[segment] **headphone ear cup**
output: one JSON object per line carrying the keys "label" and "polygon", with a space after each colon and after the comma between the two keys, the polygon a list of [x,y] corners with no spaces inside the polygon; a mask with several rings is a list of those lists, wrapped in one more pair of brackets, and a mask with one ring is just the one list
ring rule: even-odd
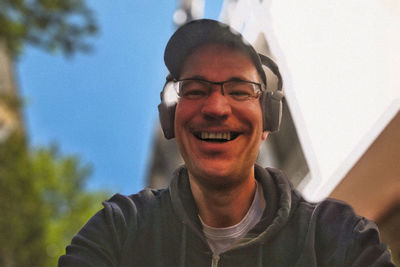
{"label": "headphone ear cup", "polygon": [[261,104],[263,115],[263,130],[265,131],[274,132],[279,131],[281,121],[282,113],[282,100],[273,96],[274,92],[264,92],[261,97]]}
{"label": "headphone ear cup", "polygon": [[267,66],[278,79],[277,91],[273,91],[263,92],[261,99],[261,104],[263,115],[263,130],[265,131],[274,132],[279,131],[281,121],[282,113],[282,101],[284,94],[282,90],[283,82],[279,69],[276,63],[270,58],[264,55],[260,54],[259,55],[262,65]]}
{"label": "headphone ear cup", "polygon": [[163,100],[158,106],[160,124],[166,139],[171,139],[175,137],[174,132],[174,121],[176,106],[176,104],[172,105],[167,105]]}

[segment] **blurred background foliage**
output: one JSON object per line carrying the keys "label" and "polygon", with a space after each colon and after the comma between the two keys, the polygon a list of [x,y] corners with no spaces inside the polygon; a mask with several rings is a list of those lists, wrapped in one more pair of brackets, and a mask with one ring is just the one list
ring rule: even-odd
{"label": "blurred background foliage", "polygon": [[10,52],[14,56],[18,55],[23,49],[24,45],[29,44],[36,46],[50,52],[61,51],[67,55],[71,55],[77,51],[86,51],[90,50],[90,46],[87,42],[86,37],[93,35],[97,32],[97,26],[92,11],[88,8],[83,0],[0,0],[0,37],[5,41]]}
{"label": "blurred background foliage", "polygon": [[[101,202],[107,198],[108,194],[102,191],[88,191],[85,185],[91,174],[91,167],[85,163],[76,155],[62,155],[55,144],[34,148],[29,145],[29,136],[24,132],[22,124],[21,129],[17,129],[0,140],[0,266],[8,267],[27,266],[56,266],[59,256],[64,253],[66,245],[70,243],[72,237],[97,210],[101,209]],[[91,47],[87,39],[98,31],[92,12],[82,0],[0,0],[0,41],[4,43],[12,64],[22,52],[25,45],[32,45],[51,53],[61,51],[66,57],[78,52],[88,52]],[[17,115],[22,113],[23,105],[11,105],[16,101],[5,101],[11,99],[19,99],[16,88],[12,89],[15,94],[1,96],[0,102]]]}
{"label": "blurred background foliage", "polygon": [[90,167],[81,163],[78,156],[62,156],[55,145],[33,149],[28,147],[24,137],[15,132],[5,140],[0,143],[0,208],[1,212],[0,221],[0,266],[55,266],[59,256],[65,252],[65,246],[69,243],[71,238],[93,214],[101,208],[101,202],[107,198],[107,194],[103,192],[85,191],[85,184],[91,172]]}

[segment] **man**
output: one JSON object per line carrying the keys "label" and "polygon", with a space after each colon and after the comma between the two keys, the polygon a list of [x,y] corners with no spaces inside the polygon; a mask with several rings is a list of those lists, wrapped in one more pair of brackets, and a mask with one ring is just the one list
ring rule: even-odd
{"label": "man", "polygon": [[[146,190],[128,197],[116,195],[104,203],[104,209],[94,216],[73,239],[66,252],[59,260],[59,266],[372,266],[393,266],[386,246],[379,241],[379,235],[375,224],[355,214],[349,206],[339,201],[327,200],[317,204],[308,203],[290,184],[281,171],[274,169],[265,169],[255,164],[260,145],[267,137],[269,132],[277,130],[279,126],[282,93],[280,75],[276,65],[269,59],[259,54],[237,33],[231,30],[228,26],[212,20],[199,20],[188,23],[176,31],[167,44],[164,59],[170,73],[162,93],[162,102],[159,107],[161,124],[167,138],[175,137],[185,164],[177,170],[169,188],[161,190]],[[273,92],[269,89],[263,66],[269,67],[279,78],[278,90]]]}

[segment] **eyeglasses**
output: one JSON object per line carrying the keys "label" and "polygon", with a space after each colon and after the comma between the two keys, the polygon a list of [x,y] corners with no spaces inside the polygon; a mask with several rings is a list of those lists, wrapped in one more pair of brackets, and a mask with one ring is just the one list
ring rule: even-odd
{"label": "eyeglasses", "polygon": [[189,78],[191,79],[174,80],[174,86],[176,91],[179,97],[186,99],[193,100],[199,100],[206,99],[211,93],[215,85],[221,85],[221,93],[231,99],[237,101],[244,101],[258,98],[264,90],[264,85],[259,83],[237,79],[233,79],[221,82],[213,82],[201,79]]}

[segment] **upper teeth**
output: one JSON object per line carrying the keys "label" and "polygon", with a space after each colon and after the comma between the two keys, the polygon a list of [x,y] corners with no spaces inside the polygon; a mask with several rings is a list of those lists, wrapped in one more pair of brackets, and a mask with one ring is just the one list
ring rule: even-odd
{"label": "upper teeth", "polygon": [[201,138],[204,139],[220,139],[231,140],[231,133],[229,132],[201,132]]}

